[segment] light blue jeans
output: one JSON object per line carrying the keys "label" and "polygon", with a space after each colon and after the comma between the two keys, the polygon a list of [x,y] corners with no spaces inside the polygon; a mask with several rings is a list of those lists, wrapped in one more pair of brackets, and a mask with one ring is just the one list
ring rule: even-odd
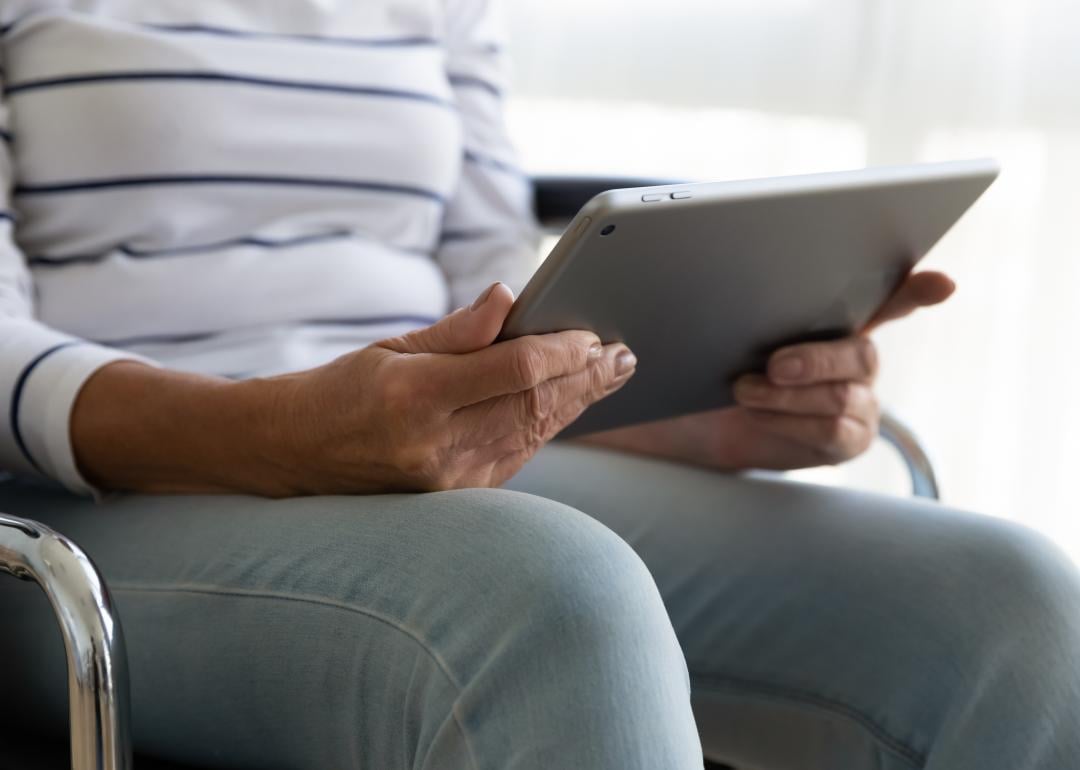
{"label": "light blue jeans", "polygon": [[[1074,567],[1046,540],[1016,525],[912,501],[727,475],[569,446],[545,449],[505,490],[473,490],[426,495],[265,500],[245,497],[120,497],[98,506],[53,490],[0,484],[0,509],[41,520],[79,541],[105,571],[118,601],[131,655],[135,739],[141,751],[196,765],[267,770],[578,770],[699,770],[704,755],[746,770],[1056,770],[1080,767],[1080,580]],[[31,727],[66,729],[63,656],[48,608],[32,586],[0,580],[0,702]]]}

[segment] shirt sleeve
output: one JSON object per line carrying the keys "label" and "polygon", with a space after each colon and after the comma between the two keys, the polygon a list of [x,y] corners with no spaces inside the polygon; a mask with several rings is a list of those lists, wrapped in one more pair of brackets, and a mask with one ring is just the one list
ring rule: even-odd
{"label": "shirt sleeve", "polygon": [[8,106],[0,98],[0,406],[0,468],[16,474],[51,477],[80,495],[95,493],[76,467],[69,426],[73,405],[83,384],[99,367],[117,360],[137,358],[123,352],[92,344],[46,326],[34,319],[34,289],[30,273],[16,240],[19,216],[12,200],[14,173],[12,155],[19,137],[13,133]]}
{"label": "shirt sleeve", "polygon": [[518,293],[538,265],[539,228],[533,213],[533,191],[529,177],[521,170],[504,122],[503,99],[506,88],[506,56],[502,27],[495,0],[447,0],[446,42],[447,74],[462,118],[464,142],[463,167],[457,189],[446,207],[441,240],[435,256],[448,278],[453,307],[469,304],[488,284],[501,279]]}

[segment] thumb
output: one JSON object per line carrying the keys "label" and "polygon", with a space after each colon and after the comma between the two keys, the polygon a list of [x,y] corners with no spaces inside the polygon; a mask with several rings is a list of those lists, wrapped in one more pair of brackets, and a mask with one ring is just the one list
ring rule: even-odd
{"label": "thumb", "polygon": [[879,310],[863,330],[862,334],[867,334],[885,323],[905,317],[920,308],[933,306],[945,301],[956,291],[956,284],[945,274],[934,271],[926,271],[911,274],[896,290],[893,294]]}
{"label": "thumb", "polygon": [[473,352],[489,346],[495,341],[514,300],[513,292],[503,283],[497,282],[484,291],[471,306],[458,309],[431,326],[394,338],[383,341],[379,345],[395,352],[412,354],[423,353],[461,354]]}

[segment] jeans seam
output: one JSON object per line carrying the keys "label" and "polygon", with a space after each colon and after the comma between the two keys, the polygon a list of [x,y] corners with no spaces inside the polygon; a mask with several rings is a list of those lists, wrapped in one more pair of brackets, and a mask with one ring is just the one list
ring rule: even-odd
{"label": "jeans seam", "polygon": [[776,700],[784,700],[817,707],[842,716],[854,722],[868,732],[875,741],[907,763],[920,770],[926,766],[926,755],[890,733],[872,717],[848,703],[809,691],[771,682],[734,676],[714,675],[692,675],[692,682],[714,690],[726,689],[744,692]]}
{"label": "jeans seam", "polygon": [[345,602],[315,596],[251,589],[230,589],[194,584],[180,584],[173,586],[150,586],[114,582],[110,586],[113,593],[169,593],[277,600],[286,601],[353,613],[379,622],[408,637],[423,650],[455,689],[456,696],[450,708],[450,715],[461,734],[473,768],[480,769],[466,731],[459,717],[457,706],[463,690],[462,686],[452,674],[447,665],[428,642],[418,632],[383,614]]}
{"label": "jeans seam", "polygon": [[450,706],[450,714],[458,730],[461,734],[471,766],[475,770],[479,770],[479,765],[469,737],[469,734],[464,725],[458,710],[458,706],[460,702],[460,694]]}
{"label": "jeans seam", "polygon": [[110,587],[114,592],[181,593],[226,596],[241,598],[274,599],[312,605],[355,613],[377,621],[392,628],[409,637],[435,662],[439,669],[459,693],[463,688],[449,670],[448,666],[434,650],[432,646],[418,632],[383,614],[345,602],[315,596],[251,589],[227,589],[210,586],[201,586],[197,584],[180,584],[173,586],[146,586],[122,583],[111,583]]}

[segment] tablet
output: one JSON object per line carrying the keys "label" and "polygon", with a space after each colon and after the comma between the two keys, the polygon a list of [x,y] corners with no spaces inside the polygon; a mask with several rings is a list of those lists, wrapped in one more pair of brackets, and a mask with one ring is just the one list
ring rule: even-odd
{"label": "tablet", "polygon": [[913,267],[988,188],[999,172],[993,160],[977,160],[791,177],[612,190],[599,194],[583,207],[514,304],[501,332],[502,339],[574,329],[593,330],[605,343],[624,341],[638,356],[637,373],[623,389],[591,407],[561,435],[570,436],[733,405],[732,382],[744,373],[762,371],[771,352],[786,344],[848,336],[863,327]]}

